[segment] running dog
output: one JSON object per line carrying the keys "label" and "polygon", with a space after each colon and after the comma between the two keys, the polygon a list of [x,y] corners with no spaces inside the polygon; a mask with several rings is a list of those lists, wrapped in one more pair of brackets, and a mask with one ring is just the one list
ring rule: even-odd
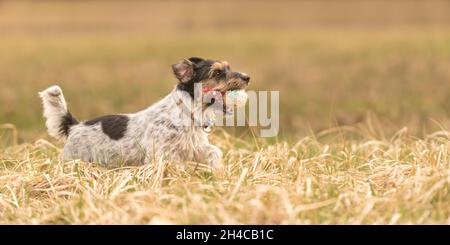
{"label": "running dog", "polygon": [[244,73],[232,71],[228,63],[195,57],[191,57],[171,66],[178,83],[167,96],[149,107],[136,113],[128,114],[107,115],[90,120],[79,122],[68,110],[66,102],[60,86],[51,86],[38,94],[42,99],[48,132],[51,136],[65,141],[65,145],[61,155],[62,160],[69,160],[80,159],[86,162],[100,163],[109,167],[127,165],[140,165],[161,159],[176,163],[181,163],[185,161],[193,161],[207,164],[215,168],[222,167],[222,153],[219,148],[209,143],[208,137],[212,123],[212,115],[218,110],[228,111],[225,99],[220,106],[211,106],[215,102],[202,103],[200,114],[191,106],[195,101],[195,84],[200,85],[204,91],[214,91],[222,95],[229,91],[246,89],[250,81],[250,77]]}

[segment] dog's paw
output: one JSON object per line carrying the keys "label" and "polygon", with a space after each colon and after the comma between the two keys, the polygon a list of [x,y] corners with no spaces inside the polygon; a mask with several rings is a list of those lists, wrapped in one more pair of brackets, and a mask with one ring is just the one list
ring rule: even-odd
{"label": "dog's paw", "polygon": [[208,154],[208,165],[216,169],[219,169],[223,167],[223,158],[222,160],[223,154],[222,152],[218,147],[211,145]]}

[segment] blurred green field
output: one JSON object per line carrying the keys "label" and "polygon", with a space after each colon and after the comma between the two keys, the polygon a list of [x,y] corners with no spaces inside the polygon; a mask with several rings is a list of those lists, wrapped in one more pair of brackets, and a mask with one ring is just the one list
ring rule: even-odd
{"label": "blurred green field", "polygon": [[66,2],[58,1],[20,2],[0,1],[0,123],[11,123],[17,126],[21,142],[47,137],[37,92],[53,84],[59,84],[63,89],[71,111],[81,120],[104,114],[138,111],[151,104],[169,92],[175,84],[169,65],[184,57],[197,56],[229,61],[234,69],[250,73],[252,78],[251,90],[279,90],[281,99],[281,137],[288,138],[322,130],[331,126],[364,124],[368,114],[374,115],[385,132],[393,132],[407,125],[411,132],[419,134],[450,126],[450,3],[446,1],[299,1],[250,1],[246,2],[234,1],[213,2],[209,1],[140,1],[132,2],[108,1]]}

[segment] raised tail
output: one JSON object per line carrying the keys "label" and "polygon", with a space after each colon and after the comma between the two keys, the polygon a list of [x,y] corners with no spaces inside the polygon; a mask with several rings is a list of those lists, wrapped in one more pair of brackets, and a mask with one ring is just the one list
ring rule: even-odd
{"label": "raised tail", "polygon": [[61,89],[60,87],[55,85],[50,87],[43,91],[38,93],[40,97],[41,97],[44,109],[44,113],[43,114],[46,119],[46,126],[48,130],[49,135],[58,139],[64,139],[68,137],[71,126],[78,124],[78,122],[70,113],[67,108],[67,105]]}

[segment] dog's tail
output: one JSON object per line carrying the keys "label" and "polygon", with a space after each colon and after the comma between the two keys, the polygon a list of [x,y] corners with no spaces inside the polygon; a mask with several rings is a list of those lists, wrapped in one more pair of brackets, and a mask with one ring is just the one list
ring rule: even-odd
{"label": "dog's tail", "polygon": [[52,86],[41,92],[39,92],[39,96],[41,97],[44,109],[44,113],[43,114],[46,119],[46,126],[48,130],[49,135],[58,139],[64,139],[68,137],[71,126],[78,124],[78,122],[70,113],[67,108],[67,105],[61,89],[59,86]]}

